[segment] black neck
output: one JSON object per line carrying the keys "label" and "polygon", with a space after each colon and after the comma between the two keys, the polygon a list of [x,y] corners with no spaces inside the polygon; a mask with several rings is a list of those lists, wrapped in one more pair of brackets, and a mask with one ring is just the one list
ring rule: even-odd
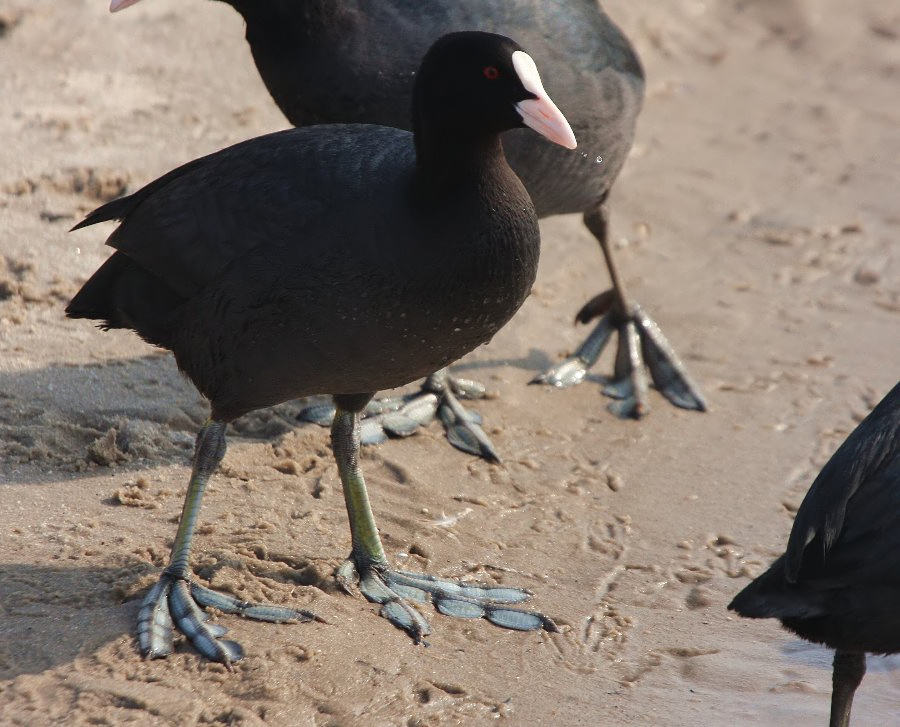
{"label": "black neck", "polygon": [[503,151],[499,135],[492,134],[468,138],[434,132],[428,133],[420,129],[414,132],[417,157],[417,171],[419,178],[425,183],[425,189],[437,194],[443,194],[463,184],[479,183],[487,176],[491,176],[492,171],[505,171],[508,167]]}

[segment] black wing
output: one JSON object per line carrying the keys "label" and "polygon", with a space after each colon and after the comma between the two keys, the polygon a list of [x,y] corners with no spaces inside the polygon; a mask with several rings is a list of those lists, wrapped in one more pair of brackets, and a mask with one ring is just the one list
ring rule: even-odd
{"label": "black wing", "polygon": [[[789,581],[796,581],[801,572],[805,549],[818,536],[821,540],[824,555],[832,548],[843,530],[849,503],[865,482],[880,483],[880,488],[900,488],[900,482],[883,481],[882,472],[900,457],[900,384],[897,384],[858,426],[838,449],[816,478],[798,510],[785,554],[786,576]],[[866,501],[853,508],[871,512],[874,498],[876,511],[883,497],[867,488]]]}
{"label": "black wing", "polygon": [[387,169],[404,170],[397,157],[412,162],[412,145],[409,133],[383,127],[352,125],[337,125],[288,130],[252,139],[183,165],[129,196],[99,207],[74,229],[113,219],[123,220],[106,242],[183,298],[189,298],[259,245],[290,245],[307,248],[307,254],[315,255],[315,246],[328,244],[324,232],[338,218],[364,206],[382,190],[371,183],[373,176],[390,185],[392,175],[384,173],[386,161],[393,160]]}

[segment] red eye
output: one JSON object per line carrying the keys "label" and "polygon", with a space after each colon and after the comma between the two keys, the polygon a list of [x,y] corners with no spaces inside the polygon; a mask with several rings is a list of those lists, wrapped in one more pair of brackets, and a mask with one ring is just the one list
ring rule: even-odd
{"label": "red eye", "polygon": [[487,66],[483,68],[483,76],[489,80],[494,80],[498,78],[500,74],[499,70],[493,66]]}

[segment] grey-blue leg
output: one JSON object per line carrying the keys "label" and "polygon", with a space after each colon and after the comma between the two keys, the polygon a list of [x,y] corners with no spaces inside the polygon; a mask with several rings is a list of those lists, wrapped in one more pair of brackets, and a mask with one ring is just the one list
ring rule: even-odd
{"label": "grey-blue leg", "polygon": [[227,632],[224,627],[211,623],[201,606],[211,606],[227,613],[238,614],[252,619],[274,622],[308,621],[316,617],[307,612],[273,605],[248,603],[225,594],[221,594],[192,582],[189,564],[190,548],[206,484],[225,454],[225,422],[207,421],[197,436],[192,473],[168,567],[145,597],[138,615],[138,639],[142,654],[148,658],[164,657],[173,652],[175,627],[182,633],[200,653],[211,660],[229,664],[242,658],[243,652],[238,643],[220,638]]}
{"label": "grey-blue leg", "polygon": [[577,314],[576,321],[584,324],[599,316],[601,320],[574,354],[533,379],[532,383],[546,383],[562,388],[581,383],[590,367],[596,363],[614,331],[618,333],[618,343],[613,382],[604,388],[604,393],[618,400],[608,408],[619,416],[639,418],[648,412],[646,367],[655,386],[671,403],[682,408],[706,411],[706,404],[703,396],[658,326],[638,305],[629,303],[608,241],[608,209],[605,201],[592,210],[584,214],[584,222],[598,240],[605,258],[613,287],[588,302]]}
{"label": "grey-blue leg", "polygon": [[557,630],[553,621],[539,613],[513,608],[507,605],[524,602],[531,594],[524,589],[480,586],[439,579],[428,575],[392,569],[387,560],[374,520],[358,458],[360,443],[360,418],[358,412],[342,409],[339,402],[332,425],[332,444],[343,488],[350,526],[352,547],[350,558],[337,571],[339,583],[347,590],[356,585],[368,600],[382,604],[381,615],[408,633],[418,644],[431,632],[427,619],[408,601],[423,603],[432,602],[442,614],[463,618],[483,618],[499,626],[521,630]]}

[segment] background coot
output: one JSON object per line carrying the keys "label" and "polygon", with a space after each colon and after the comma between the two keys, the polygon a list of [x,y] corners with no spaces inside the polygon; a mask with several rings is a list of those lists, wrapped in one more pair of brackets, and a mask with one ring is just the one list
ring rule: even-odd
{"label": "background coot", "polygon": [[[594,0],[225,0],[245,18],[247,40],[261,76],[276,103],[294,126],[322,123],[373,123],[408,128],[413,79],[421,56],[434,39],[450,31],[476,29],[504,33],[518,39],[538,59],[545,82],[572,125],[582,151],[574,155],[519,131],[504,134],[504,148],[511,165],[526,185],[540,217],[578,212],[599,242],[609,271],[613,288],[594,297],[575,316],[582,323],[601,318],[591,334],[572,355],[533,380],[563,387],[581,382],[615,332],[619,334],[613,381],[604,390],[618,399],[610,408],[621,416],[640,416],[648,411],[646,365],[654,384],[674,405],[705,411],[705,400],[654,321],[627,296],[609,241],[608,194],[629,153],[644,92],[644,73],[632,45]],[[473,414],[465,411],[454,395],[483,396],[484,387],[440,372],[426,380],[424,390],[442,397],[441,416],[453,445],[495,461],[500,458]],[[391,433],[407,434],[436,407],[417,399],[406,408],[413,418],[395,416],[382,422]],[[331,414],[317,407],[305,413],[311,421],[327,422]],[[368,442],[384,437],[379,427],[365,429]],[[138,0],[112,0],[111,9],[125,8]]]}

